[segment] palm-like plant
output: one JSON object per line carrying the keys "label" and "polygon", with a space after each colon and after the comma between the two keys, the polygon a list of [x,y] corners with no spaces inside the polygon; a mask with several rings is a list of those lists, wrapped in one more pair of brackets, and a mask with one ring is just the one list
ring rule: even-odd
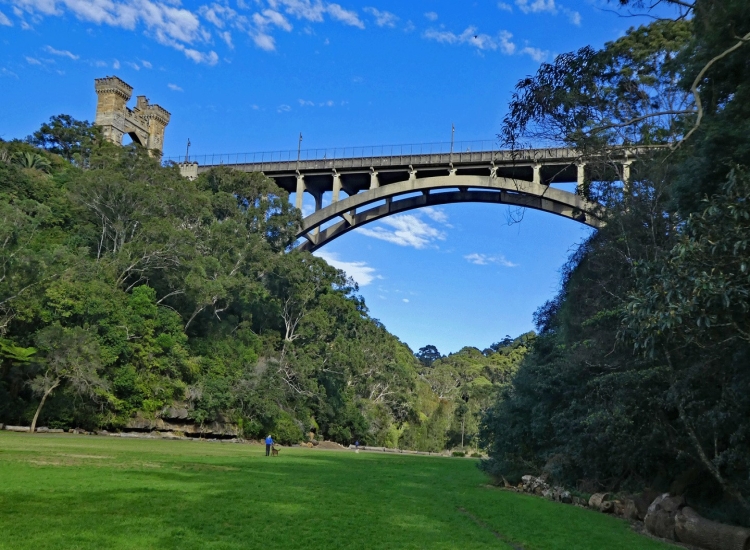
{"label": "palm-like plant", "polygon": [[34,169],[46,172],[50,170],[51,166],[50,162],[43,156],[37,153],[25,152],[19,152],[14,155],[13,162],[24,168]]}

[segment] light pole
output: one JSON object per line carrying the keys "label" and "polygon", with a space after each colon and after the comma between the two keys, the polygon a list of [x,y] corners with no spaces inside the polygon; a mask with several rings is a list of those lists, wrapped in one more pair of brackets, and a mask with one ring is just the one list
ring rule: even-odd
{"label": "light pole", "polygon": [[455,127],[453,123],[452,124],[451,142],[450,149],[450,161],[452,165],[452,158],[454,146],[454,143]]}
{"label": "light pole", "polygon": [[188,138],[187,142],[186,155],[185,160],[185,164],[187,164],[189,160],[189,149],[191,145],[190,139]]}
{"label": "light pole", "polygon": [[297,165],[297,169],[299,169],[299,165],[301,149],[301,144],[303,137],[302,138],[302,134],[300,131],[298,145]]}

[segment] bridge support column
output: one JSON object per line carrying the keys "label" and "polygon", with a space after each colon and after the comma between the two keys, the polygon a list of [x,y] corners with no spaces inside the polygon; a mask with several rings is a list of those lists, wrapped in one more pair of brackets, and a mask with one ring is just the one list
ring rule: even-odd
{"label": "bridge support column", "polygon": [[378,174],[373,168],[371,168],[370,175],[370,189],[375,189],[381,186],[380,185]]}
{"label": "bridge support column", "polygon": [[295,205],[298,210],[302,210],[304,196],[304,192],[306,188],[304,180],[304,176],[298,173],[297,175],[296,194],[296,198]]}
{"label": "bridge support column", "polygon": [[535,163],[532,168],[533,168],[533,178],[532,180],[534,184],[541,184],[541,164],[537,163]]}
{"label": "bridge support column", "polygon": [[333,176],[332,199],[333,202],[338,202],[339,200],[340,192],[342,187],[341,182],[340,175],[334,170]]}
{"label": "bridge support column", "polygon": [[628,192],[631,175],[630,167],[632,163],[632,160],[627,160],[622,163],[622,174],[623,188],[624,192]]}
{"label": "bridge support column", "polygon": [[416,176],[417,172],[412,166],[413,165],[409,165],[409,182],[411,183],[415,183],[417,178]]}
{"label": "bridge support column", "polygon": [[585,163],[579,162],[577,165],[577,185],[576,189],[579,196],[584,196],[585,171]]}

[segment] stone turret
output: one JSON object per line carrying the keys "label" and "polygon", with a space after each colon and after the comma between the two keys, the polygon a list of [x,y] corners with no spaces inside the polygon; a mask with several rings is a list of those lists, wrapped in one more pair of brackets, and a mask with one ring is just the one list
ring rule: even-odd
{"label": "stone turret", "polygon": [[164,131],[170,120],[170,113],[158,105],[149,103],[148,99],[144,96],[138,96],[136,106],[131,110],[126,106],[132,95],[133,88],[116,76],[109,76],[104,78],[95,79],[95,88],[98,98],[95,124],[102,128],[104,139],[121,146],[123,135],[128,134],[134,142],[138,143],[159,156],[163,153]]}

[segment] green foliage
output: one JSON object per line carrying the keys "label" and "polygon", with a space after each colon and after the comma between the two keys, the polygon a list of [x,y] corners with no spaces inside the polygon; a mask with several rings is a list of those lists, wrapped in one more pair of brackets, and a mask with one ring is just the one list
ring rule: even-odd
{"label": "green foliage", "polygon": [[[482,464],[488,472],[513,480],[523,474],[545,472],[557,481],[586,491],[639,489],[645,486],[685,494],[691,506],[723,521],[750,525],[748,428],[750,297],[747,275],[750,209],[748,102],[747,42],[737,39],[750,31],[750,8],[746,2],[698,0],[688,18],[656,22],[636,30],[598,51],[589,48],[562,56],[519,85],[505,129],[505,138],[516,143],[547,128],[555,141],[574,145],[584,152],[605,151],[612,145],[669,144],[673,149],[645,154],[638,149],[627,190],[619,184],[620,174],[594,165],[587,192],[607,204],[608,225],[579,246],[565,266],[560,294],[536,312],[539,335],[511,382],[482,418],[481,437],[491,457]],[[664,101],[675,111],[684,112],[666,115]]]}
{"label": "green foliage", "polygon": [[[62,115],[43,126],[31,141],[76,162],[72,163],[20,141],[0,143],[0,331],[2,346],[0,369],[0,422],[26,423],[36,414],[45,425],[123,428],[135,417],[163,418],[172,410],[187,410],[187,420],[199,424],[235,424],[247,437],[260,437],[279,429],[281,441],[295,443],[312,427],[320,437],[347,444],[356,440],[396,444],[403,424],[412,413],[418,363],[410,350],[370,317],[354,283],[312,254],[291,250],[300,221],[300,213],[290,205],[287,194],[263,175],[216,168],[192,182],[181,177],[176,166],[163,166],[138,146],[110,147],[100,142],[96,128]],[[84,378],[54,374],[43,366],[56,348],[89,351],[91,370]],[[78,379],[87,379],[94,391],[82,391]],[[85,336],[86,346],[68,342]],[[36,355],[32,352],[43,340],[45,348]]]}

